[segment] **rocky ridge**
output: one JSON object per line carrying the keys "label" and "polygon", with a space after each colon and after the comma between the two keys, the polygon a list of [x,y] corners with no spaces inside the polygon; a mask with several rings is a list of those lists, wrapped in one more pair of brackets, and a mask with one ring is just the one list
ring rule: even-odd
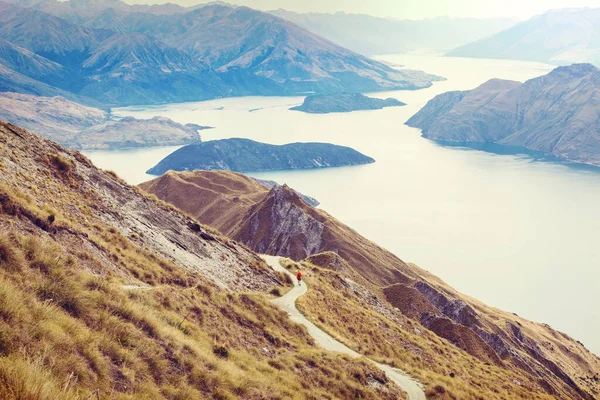
{"label": "rocky ridge", "polygon": [[[7,45],[0,45],[0,59],[9,72],[3,78],[16,80],[10,87],[24,94],[55,95],[47,86],[108,105],[154,104],[172,102],[197,101],[229,96],[258,95],[292,95],[349,91],[359,92],[398,89],[418,89],[427,87],[440,78],[420,71],[399,70],[352,52],[278,17],[245,7],[233,7],[223,4],[212,4],[189,8],[176,7],[172,9],[131,6],[113,1],[81,2],[75,1],[65,5],[58,1],[18,2],[22,6],[0,2],[0,39]],[[24,79],[11,73],[19,73],[32,81],[27,84],[18,81]]]}

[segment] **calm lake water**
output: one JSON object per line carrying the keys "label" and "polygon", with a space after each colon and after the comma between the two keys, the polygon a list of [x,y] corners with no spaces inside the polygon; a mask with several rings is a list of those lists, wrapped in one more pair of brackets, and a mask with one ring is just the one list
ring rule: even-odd
{"label": "calm lake water", "polygon": [[[323,209],[369,238],[406,260],[431,271],[459,290],[486,303],[536,321],[548,323],[580,340],[600,355],[600,293],[597,289],[600,278],[600,206],[600,172],[537,160],[526,155],[501,155],[454,147],[445,147],[420,137],[420,130],[406,127],[403,123],[434,96],[445,91],[471,89],[493,77],[522,81],[548,72],[552,67],[541,64],[509,61],[464,59],[403,55],[380,57],[386,61],[444,76],[449,79],[425,90],[376,93],[376,97],[394,97],[408,104],[404,107],[342,114],[312,115],[287,110],[302,102],[302,98],[238,98],[162,106],[138,107],[113,110],[117,115],[147,118],[157,115],[167,116],[179,122],[216,126],[214,130],[202,131],[204,140],[240,137],[276,144],[300,141],[320,141],[350,146],[376,159],[377,163],[365,166],[306,171],[257,173],[253,176],[285,183],[319,200]],[[99,167],[113,170],[132,184],[151,178],[143,173],[174,148],[86,153]]]}

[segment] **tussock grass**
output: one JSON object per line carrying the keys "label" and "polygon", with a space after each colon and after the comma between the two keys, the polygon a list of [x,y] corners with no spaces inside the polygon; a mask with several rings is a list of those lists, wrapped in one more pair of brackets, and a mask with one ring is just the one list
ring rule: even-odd
{"label": "tussock grass", "polygon": [[7,234],[2,234],[0,237],[0,267],[4,268],[10,272],[16,272],[20,271],[25,262],[22,252],[11,243],[11,239]]}
{"label": "tussock grass", "polygon": [[[408,319],[393,320],[374,310],[362,299],[345,286],[341,277],[334,271],[316,267],[308,263],[302,263],[302,268],[310,272],[305,278],[311,289],[307,294],[299,298],[297,304],[299,309],[319,326],[337,339],[360,353],[380,362],[399,368],[426,384],[428,398],[469,400],[492,399],[502,400],[521,399],[551,399],[533,382],[529,381],[518,372],[484,363],[430,332],[416,322]],[[514,384],[517,380],[525,383],[522,385]],[[293,267],[292,261],[285,264]]]}
{"label": "tussock grass", "polygon": [[33,362],[13,356],[14,357],[0,358],[0,386],[3,400],[47,400],[62,399],[67,400],[74,399],[79,399],[69,387],[71,382],[65,382],[62,386],[55,382],[52,376],[41,366],[39,362]]}
{"label": "tussock grass", "polygon": [[[375,379],[386,380],[375,368],[360,361],[346,359],[315,348],[305,329],[292,323],[284,313],[273,307],[263,295],[225,292],[198,277],[193,285],[180,285],[158,276],[164,283],[151,290],[124,290],[119,275],[105,269],[101,275],[80,267],[81,262],[94,263],[93,258],[78,259],[77,254],[52,239],[14,233],[0,236],[0,247],[11,264],[19,265],[20,269],[0,268],[0,398],[30,399],[111,398],[261,398],[267,392],[274,398],[339,398],[392,399],[400,394],[394,386],[371,387],[368,383]],[[117,232],[110,232],[103,228],[101,241],[108,252],[128,247],[121,257],[128,264],[131,257],[151,271],[162,270],[168,263],[123,241]],[[177,265],[170,265],[171,273],[185,275]]]}

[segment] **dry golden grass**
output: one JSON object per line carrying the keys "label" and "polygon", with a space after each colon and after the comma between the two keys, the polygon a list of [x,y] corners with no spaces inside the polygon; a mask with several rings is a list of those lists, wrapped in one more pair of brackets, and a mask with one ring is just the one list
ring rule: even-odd
{"label": "dry golden grass", "polygon": [[[350,290],[345,288],[339,275],[335,272],[306,263],[302,263],[302,269],[306,272],[305,277],[310,288],[309,292],[298,300],[297,305],[301,311],[323,329],[342,342],[360,353],[378,361],[400,368],[427,385],[427,398],[471,400],[490,399],[551,399],[539,387],[516,372],[484,363],[464,352],[443,339],[436,336],[415,322],[407,319],[392,320],[374,310]],[[295,270],[293,262],[287,260],[281,264]]]}
{"label": "dry golden grass", "polygon": [[[83,261],[55,240],[12,232],[0,236],[0,398],[19,399],[87,398],[97,394],[101,398],[261,398],[267,392],[274,398],[395,398],[398,392],[379,391],[368,384],[373,381],[386,381],[385,377],[371,365],[333,355],[316,349],[304,329],[292,323],[262,295],[236,294],[219,290],[198,276],[193,286],[166,282],[148,291],[124,290],[118,276],[108,271],[98,274],[84,270],[80,265]],[[132,256],[143,258],[148,270],[162,270],[160,260],[148,258],[146,254],[132,252]],[[116,247],[127,241],[115,236],[104,245]]]}

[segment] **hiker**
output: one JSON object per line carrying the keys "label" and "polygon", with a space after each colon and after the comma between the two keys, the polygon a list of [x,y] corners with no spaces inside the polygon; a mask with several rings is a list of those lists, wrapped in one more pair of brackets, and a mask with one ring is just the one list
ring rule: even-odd
{"label": "hiker", "polygon": [[302,274],[302,273],[299,269],[296,275],[296,277],[298,281],[298,286],[301,286]]}

